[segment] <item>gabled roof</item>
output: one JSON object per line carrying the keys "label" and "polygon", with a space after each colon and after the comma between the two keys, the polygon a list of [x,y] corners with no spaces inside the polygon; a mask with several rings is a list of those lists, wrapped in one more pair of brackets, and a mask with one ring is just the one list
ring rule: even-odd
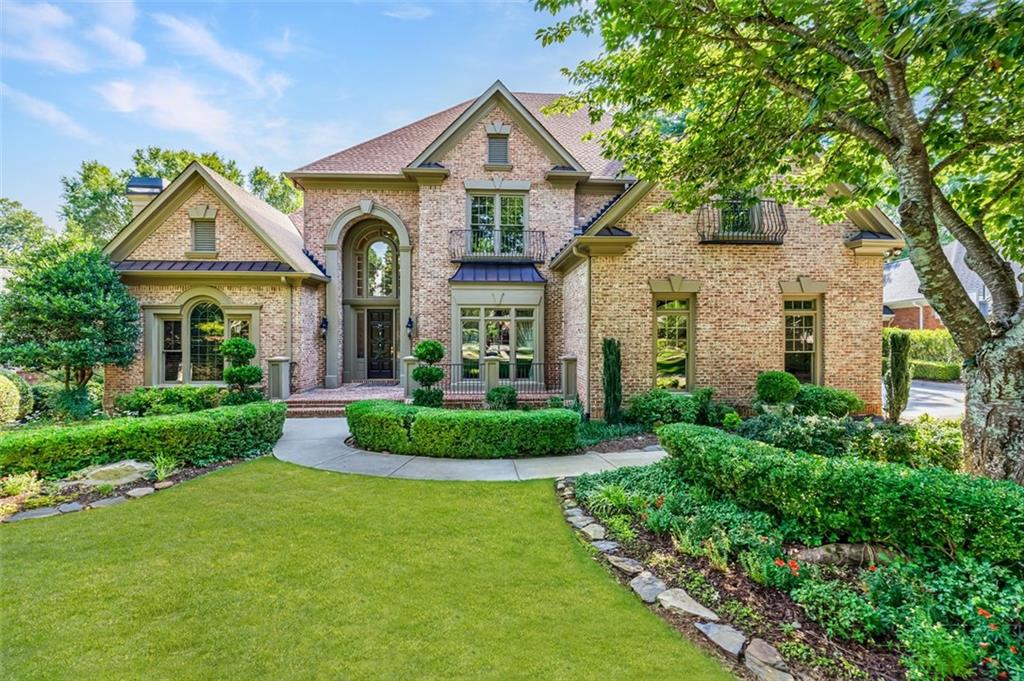
{"label": "gabled roof", "polygon": [[276,255],[294,271],[320,279],[326,279],[325,275],[303,251],[303,237],[289,217],[201,163],[193,161],[154,199],[136,216],[105,246],[104,251],[115,261],[124,260],[147,233],[147,227],[154,226],[152,218],[185,187],[197,179],[203,181],[253,232]]}
{"label": "gabled roof", "polygon": [[[921,282],[909,258],[885,264],[883,276],[883,304],[890,306],[927,301],[920,291]],[[965,260],[966,248],[958,241],[953,241],[943,247],[943,252],[971,300],[986,314],[991,295],[980,276],[968,267]],[[1018,278],[1022,270],[1020,264],[1009,262]],[[1018,291],[1022,285],[1018,283]]]}
{"label": "gabled roof", "polygon": [[[440,146],[460,129],[460,124],[472,119],[472,115],[496,97],[506,102],[543,136],[549,137],[548,145],[565,158],[554,164],[589,172],[593,178],[606,179],[618,178],[622,166],[621,162],[603,158],[598,134],[611,127],[610,117],[606,116],[592,125],[587,111],[579,110],[570,115],[557,114],[550,116],[543,114],[542,109],[563,95],[552,93],[511,93],[499,80],[479,97],[463,102],[403,127],[318,160],[291,171],[288,176],[343,175],[399,175],[403,169],[430,162],[424,152]],[[595,133],[590,140],[581,139],[589,133]]]}

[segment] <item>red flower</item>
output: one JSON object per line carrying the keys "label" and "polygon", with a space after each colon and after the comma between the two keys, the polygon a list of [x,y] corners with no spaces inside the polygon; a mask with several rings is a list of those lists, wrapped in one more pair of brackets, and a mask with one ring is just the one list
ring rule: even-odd
{"label": "red flower", "polygon": [[989,626],[990,630],[994,631],[998,629],[997,625],[993,623],[990,623]]}
{"label": "red flower", "polygon": [[985,665],[991,664],[992,660],[990,659],[992,658],[987,657],[983,658],[982,663]]}
{"label": "red flower", "polygon": [[1009,648],[1012,654],[1017,654],[1018,650],[1016,646],[1010,645]]}
{"label": "red flower", "polygon": [[979,645],[982,648],[987,648],[989,645],[989,643],[985,642],[980,642]]}
{"label": "red flower", "polygon": [[665,500],[663,495],[661,495],[656,499],[655,504],[656,508],[660,509],[663,505]]}
{"label": "red flower", "polygon": [[1009,677],[1008,672],[1004,670],[1005,671],[1001,671],[997,676],[997,680],[998,679],[1001,681],[1005,681],[1009,679]]}
{"label": "red flower", "polygon": [[776,560],[775,558],[774,564],[779,567],[785,567],[786,565],[785,560],[784,562],[781,558],[777,558]]}
{"label": "red flower", "polygon": [[798,564],[795,560],[791,559],[788,562],[789,567],[793,570],[799,569],[798,568]]}
{"label": "red flower", "polygon": [[874,572],[877,571],[877,566],[873,565],[871,565],[867,568],[870,572]]}
{"label": "red flower", "polygon": [[983,608],[978,607],[980,608],[977,609],[977,613],[981,616],[987,619],[992,617],[992,614]]}

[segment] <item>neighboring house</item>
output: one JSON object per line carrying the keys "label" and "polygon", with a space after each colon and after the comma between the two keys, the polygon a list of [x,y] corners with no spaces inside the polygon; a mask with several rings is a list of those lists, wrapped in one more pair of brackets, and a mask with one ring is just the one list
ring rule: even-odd
{"label": "neighboring house", "polygon": [[[945,329],[941,319],[920,291],[920,280],[909,258],[885,264],[883,284],[883,319],[886,326],[910,329]],[[984,316],[988,317],[991,312],[991,294],[980,277],[968,267],[965,261],[966,248],[958,241],[953,241],[943,247],[943,251],[969,296]],[[1010,263],[1019,278],[1021,271],[1020,264]]]}
{"label": "neighboring house", "polygon": [[885,253],[904,245],[898,232],[879,210],[856,210],[838,225],[823,225],[806,210],[764,201],[751,206],[726,203],[687,215],[655,210],[667,196],[663,190],[623,175],[621,164],[603,157],[598,140],[582,138],[607,127],[607,119],[593,127],[586,112],[547,117],[540,111],[559,95],[509,92],[499,81],[477,98],[287,173],[304,192],[304,208],[291,219],[196,162],[166,187],[130,187],[142,209],[105,249],[144,308],[144,339],[138,360],[126,370],[107,369],[108,397],[136,386],[218,382],[223,368],[214,346],[224,336],[245,335],[257,343],[259,364],[286,367],[292,391],[371,381],[406,381],[403,361],[419,339],[436,338],[446,345],[446,388],[465,392],[480,384],[481,358],[499,357],[502,381],[549,383],[569,356],[581,402],[595,415],[603,413],[601,343],[606,336],[622,342],[622,377],[625,396],[659,385],[680,390],[711,386],[722,399],[748,403],[759,371],[788,368],[804,380],[854,390],[875,413],[880,410],[881,275]]}

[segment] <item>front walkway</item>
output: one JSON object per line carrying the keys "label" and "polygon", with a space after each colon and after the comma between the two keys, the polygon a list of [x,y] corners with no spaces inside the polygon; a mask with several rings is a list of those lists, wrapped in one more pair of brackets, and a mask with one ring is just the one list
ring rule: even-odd
{"label": "front walkway", "polygon": [[965,409],[964,384],[959,382],[939,382],[919,380],[913,380],[911,386],[907,407],[902,414],[901,420],[910,421],[927,414],[935,418],[944,419],[963,418]]}
{"label": "front walkway", "polygon": [[317,469],[374,476],[426,480],[512,481],[577,475],[625,466],[646,465],[661,459],[665,454],[663,450],[610,453],[589,452],[579,455],[552,457],[513,459],[448,459],[406,455],[375,453],[356,449],[344,443],[349,433],[345,418],[286,419],[283,436],[274,449],[275,456],[281,460]]}

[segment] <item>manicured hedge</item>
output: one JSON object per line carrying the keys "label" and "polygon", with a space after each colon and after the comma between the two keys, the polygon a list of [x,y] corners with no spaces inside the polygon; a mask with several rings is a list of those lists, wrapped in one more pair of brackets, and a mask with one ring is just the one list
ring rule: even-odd
{"label": "manicured hedge", "polygon": [[56,426],[12,432],[0,438],[0,476],[34,470],[49,478],[63,477],[84,467],[126,459],[151,460],[160,455],[171,455],[188,464],[203,465],[228,458],[253,456],[269,452],[282,434],[286,405],[278,403],[258,403],[237,407],[226,407],[185,414],[136,418],[117,418],[68,427]]}
{"label": "manicured hedge", "polygon": [[883,337],[901,331],[910,334],[910,356],[912,360],[918,360],[935,362],[960,364],[964,359],[954,342],[949,331],[945,329],[905,329],[887,328],[883,330]]}
{"label": "manicured hedge", "polygon": [[682,423],[661,428],[659,436],[678,474],[685,481],[705,487],[745,507],[775,513],[796,537],[807,543],[846,540],[884,543],[911,553],[923,551],[953,555],[965,553],[1003,564],[1024,561],[1024,488],[1014,484],[967,476],[937,468],[921,469],[848,457],[830,458],[791,452],[709,428]]}
{"label": "manicured hedge", "polygon": [[948,363],[917,360],[911,360],[911,373],[913,378],[917,379],[937,381],[959,381],[961,374],[961,365],[958,363]]}
{"label": "manicured hedge", "polygon": [[34,400],[32,388],[22,377],[12,370],[4,369],[0,369],[0,375],[9,379],[19,391],[19,400],[18,419],[23,419],[32,412],[34,405]]}
{"label": "manicured hedge", "polygon": [[496,458],[566,454],[576,449],[580,419],[577,413],[567,409],[547,409],[524,411],[455,410],[419,407],[383,401],[365,401],[352,404],[347,409],[348,424],[357,444],[370,450],[454,458]]}

